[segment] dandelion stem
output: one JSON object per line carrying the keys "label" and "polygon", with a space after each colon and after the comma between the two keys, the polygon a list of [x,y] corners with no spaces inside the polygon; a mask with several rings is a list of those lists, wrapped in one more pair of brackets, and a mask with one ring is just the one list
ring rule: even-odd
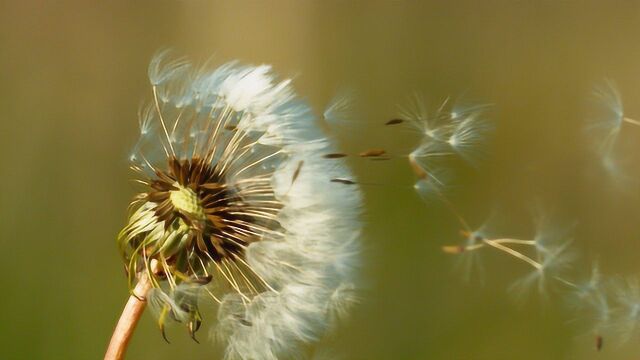
{"label": "dandelion stem", "polygon": [[511,239],[492,239],[491,241],[495,242],[493,243],[505,244],[526,245],[535,246],[537,241],[533,240],[529,240]]}
{"label": "dandelion stem", "polygon": [[[464,251],[472,251],[480,249],[486,247],[487,245],[494,246],[493,244],[524,245],[532,246],[536,246],[536,240],[528,240],[512,239],[506,238],[504,239],[482,239],[482,242],[470,245],[462,246],[445,246],[444,248],[446,252],[457,253]],[[467,232],[463,231],[464,236],[469,236]],[[500,250],[505,251],[501,247]],[[516,252],[518,252],[510,248],[508,248]],[[489,245],[489,242],[494,243]]]}
{"label": "dandelion stem", "polygon": [[147,293],[151,287],[150,279],[146,273],[142,273],[133,293],[129,298],[126,304],[114,331],[107,350],[105,354],[104,360],[119,360],[124,359],[125,353],[129,342],[132,336],[136,326],[147,304],[146,297]]}
{"label": "dandelion stem", "polygon": [[624,121],[631,124],[638,126],[640,126],[640,121],[636,120],[626,117],[624,117],[623,120]]}
{"label": "dandelion stem", "polygon": [[497,249],[505,252],[529,264],[535,268],[539,270],[542,268],[541,264],[533,260],[527,256],[519,252],[492,240],[485,239],[484,242],[489,245]]}

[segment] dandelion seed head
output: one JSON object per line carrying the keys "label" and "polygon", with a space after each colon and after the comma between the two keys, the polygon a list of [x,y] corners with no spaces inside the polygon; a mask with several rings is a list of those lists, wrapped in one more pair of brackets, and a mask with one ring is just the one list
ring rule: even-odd
{"label": "dandelion seed head", "polygon": [[275,359],[295,355],[302,344],[318,341],[332,325],[336,314],[344,314],[352,300],[359,253],[359,217],[361,202],[358,187],[330,182],[335,178],[354,178],[341,160],[326,160],[317,154],[335,152],[332,142],[319,131],[310,108],[295,96],[289,79],[279,80],[268,65],[250,66],[228,63],[214,70],[195,69],[185,59],[171,60],[167,51],[159,53],[150,63],[149,74],[153,97],[150,105],[140,112],[140,138],[131,155],[132,168],[146,187],[131,203],[132,211],[117,240],[127,268],[130,287],[134,286],[138,273],[147,274],[153,287],[149,294],[149,303],[158,317],[160,327],[171,321],[183,323],[193,338],[202,323],[201,308],[205,303],[218,305],[218,321],[213,331],[216,338],[226,344],[226,359]]}

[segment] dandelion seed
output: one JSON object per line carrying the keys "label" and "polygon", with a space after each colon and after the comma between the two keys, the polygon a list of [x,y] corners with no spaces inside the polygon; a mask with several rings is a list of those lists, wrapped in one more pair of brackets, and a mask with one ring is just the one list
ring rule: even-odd
{"label": "dandelion seed", "polygon": [[[452,105],[450,100],[446,99],[435,111],[429,111],[417,95],[408,107],[402,109],[401,118],[405,119],[424,136],[423,143],[435,142],[448,146],[451,150],[472,164],[479,159],[483,144],[492,128],[484,118],[485,113],[489,106],[485,105],[466,106]],[[396,124],[393,120],[387,123]]]}
{"label": "dandelion seed", "polygon": [[404,121],[403,119],[395,118],[396,119],[392,119],[386,122],[385,125],[389,126],[391,125],[395,125],[403,123]]}
{"label": "dandelion seed", "polygon": [[323,114],[323,118],[329,125],[333,126],[347,124],[353,125],[354,110],[353,105],[354,103],[353,98],[355,97],[353,91],[342,91],[331,100],[327,106]]}
{"label": "dandelion seed", "polygon": [[348,185],[355,185],[356,183],[356,182],[350,179],[342,178],[334,178],[330,180],[331,182],[343,184]]}
{"label": "dandelion seed", "polygon": [[538,290],[542,295],[546,294],[546,283],[548,278],[559,280],[558,274],[567,269],[576,256],[568,249],[571,241],[564,238],[564,233],[560,236],[553,236],[549,231],[551,229],[545,221],[538,221],[538,227],[535,238],[525,239],[502,236],[494,236],[488,230],[489,220],[477,230],[471,230],[466,221],[456,210],[451,203],[447,203],[451,211],[458,219],[462,227],[461,233],[466,240],[460,245],[448,245],[443,247],[444,252],[465,257],[467,278],[473,270],[473,264],[478,262],[477,253],[482,250],[493,250],[511,257],[529,266],[532,271],[512,285],[511,290],[521,298],[533,287],[537,286]]}
{"label": "dandelion seed", "polygon": [[601,351],[603,347],[604,341],[603,337],[601,335],[597,335],[599,336],[596,336],[596,349],[597,351]]}
{"label": "dandelion seed", "polygon": [[629,125],[635,127],[640,126],[640,121],[628,117],[625,113],[621,96],[615,83],[611,80],[606,80],[603,84],[596,87],[593,92],[593,106],[592,113],[588,119],[586,130],[591,139],[594,143],[596,152],[600,157],[602,165],[607,172],[617,177],[623,177],[616,151],[620,136],[624,126]]}
{"label": "dandelion seed", "polygon": [[606,287],[603,280],[603,276],[597,262],[592,265],[590,276],[586,279],[575,283],[567,280],[560,281],[569,287],[569,291],[567,299],[568,304],[573,311],[577,313],[576,321],[586,322],[590,328],[591,333],[596,334],[596,347],[598,351],[602,348],[603,338],[602,333],[610,327],[611,317],[611,310]]}
{"label": "dandelion seed", "polygon": [[456,245],[452,246],[448,245],[446,246],[442,246],[442,250],[446,253],[451,254],[460,254],[464,252],[466,250],[465,246],[460,245]]}
{"label": "dandelion seed", "polygon": [[[418,97],[411,106],[402,110],[402,118],[407,119],[408,123],[422,135],[420,142],[407,157],[411,168],[418,179],[414,188],[425,198],[436,193],[442,200],[444,187],[451,181],[451,173],[447,168],[455,158],[460,158],[474,165],[482,156],[481,146],[486,138],[491,128],[483,116],[487,106],[461,107],[453,111],[449,99],[445,100],[436,111],[429,112]],[[391,121],[387,123],[402,123]]]}
{"label": "dandelion seed", "polygon": [[614,140],[624,122],[624,109],[620,94],[615,83],[611,80],[606,80],[604,83],[594,88],[593,93],[593,98],[595,105],[599,107],[597,115],[590,118],[589,130],[601,130],[606,134],[605,141],[610,140]]}
{"label": "dandelion seed", "polygon": [[447,140],[447,142],[457,154],[471,164],[477,164],[479,160],[483,158],[482,142],[486,139],[487,135],[491,130],[491,126],[482,117],[484,109],[464,114],[464,116],[456,114],[455,120],[456,124]]}
{"label": "dandelion seed", "polygon": [[366,150],[358,154],[360,157],[369,158],[379,157],[385,155],[386,155],[386,151],[383,149],[368,149],[370,150]]}
{"label": "dandelion seed", "polygon": [[613,299],[616,305],[614,317],[611,321],[611,327],[617,334],[621,342],[627,342],[632,338],[637,336],[640,328],[640,281],[634,277],[626,277],[613,280]]}
{"label": "dandelion seed", "polygon": [[465,281],[471,281],[472,278],[477,279],[482,283],[485,275],[484,268],[480,257],[480,253],[474,250],[479,247],[480,247],[484,240],[490,237],[488,235],[485,231],[485,224],[482,227],[474,231],[462,230],[461,233],[464,238],[463,243],[458,247],[464,250],[460,253],[457,265],[456,265],[461,271]]}
{"label": "dandelion seed", "polygon": [[492,220],[492,216],[479,227],[475,229],[471,229],[467,222],[453,206],[449,202],[449,208],[460,223],[461,228],[459,233],[462,237],[462,242],[457,245],[446,245],[442,247],[443,252],[454,255],[459,259],[456,267],[460,269],[466,281],[470,281],[473,277],[480,281],[484,281],[484,269],[482,265],[480,254],[480,250],[487,247],[486,241],[493,238],[490,228]]}
{"label": "dandelion seed", "polygon": [[451,178],[447,176],[451,172],[446,168],[445,159],[453,154],[441,144],[436,142],[427,141],[421,144],[408,155],[408,161],[415,175],[416,175],[420,181],[428,178],[433,181],[433,185],[437,184],[439,188],[443,188],[449,179]]}
{"label": "dandelion seed", "polygon": [[448,169],[439,168],[435,168],[428,172],[419,167],[415,167],[418,169],[418,176],[419,178],[414,185],[415,190],[425,201],[435,197],[443,200],[443,195],[450,184],[451,175]]}
{"label": "dandelion seed", "polygon": [[327,154],[323,155],[324,158],[329,159],[337,159],[346,157],[349,155],[342,153],[329,153],[331,154]]}
{"label": "dandelion seed", "polygon": [[521,300],[534,288],[537,288],[537,292],[542,296],[546,296],[548,292],[548,279],[556,280],[561,277],[562,273],[570,266],[575,258],[575,255],[570,251],[569,246],[572,241],[564,241],[564,242],[537,252],[535,258],[535,265],[532,261],[533,270],[530,273],[514,282],[510,288],[517,298]]}
{"label": "dandelion seed", "polygon": [[[422,96],[418,94],[414,94],[410,99],[407,105],[400,107],[400,119],[406,119],[407,124],[420,133],[420,135],[437,138],[440,117],[436,111],[436,114],[431,114],[427,109],[422,99]],[[444,103],[446,106],[448,99]]]}
{"label": "dandelion seed", "polygon": [[560,227],[553,222],[548,215],[545,215],[543,210],[538,206],[535,210],[534,222],[536,227],[535,235],[531,241],[531,249],[534,252],[528,257],[535,261],[530,264],[534,267],[530,273],[515,282],[510,288],[517,298],[523,299],[526,294],[533,288],[537,287],[537,292],[541,295],[546,296],[548,292],[548,280],[563,281],[562,274],[570,268],[576,258],[576,255],[570,246],[573,240],[571,236],[575,223],[568,226]]}
{"label": "dandelion seed", "polygon": [[194,70],[185,60],[171,61],[163,51],[152,60],[149,71],[153,97],[151,106],[145,109],[141,118],[140,142],[134,149],[131,165],[147,188],[135,197],[127,224],[118,236],[118,245],[126,264],[131,291],[144,290],[164,336],[166,323],[173,321],[184,324],[193,340],[202,322],[201,307],[218,303],[218,321],[215,328],[216,337],[226,344],[226,359],[275,359],[295,354],[302,344],[317,342],[331,325],[336,313],[343,314],[353,298],[355,268],[358,256],[360,194],[357,186],[338,186],[335,182],[356,184],[348,170],[340,160],[328,162],[320,154],[337,154],[331,143],[314,124],[310,109],[294,95],[289,79],[278,81],[269,66],[242,66],[232,62],[212,71]]}
{"label": "dandelion seed", "polygon": [[573,298],[571,302],[573,307],[580,307],[585,305],[585,301],[593,297],[597,297],[602,290],[602,275],[598,263],[594,263],[592,267],[590,277],[586,280],[576,284],[572,283],[567,283],[572,289],[571,294]]}

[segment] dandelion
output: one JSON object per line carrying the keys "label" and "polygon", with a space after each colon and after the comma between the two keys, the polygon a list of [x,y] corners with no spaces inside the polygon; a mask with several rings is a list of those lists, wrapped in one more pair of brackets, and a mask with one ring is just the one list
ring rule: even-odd
{"label": "dandelion", "polygon": [[163,336],[167,322],[181,322],[194,340],[203,321],[201,311],[203,306],[217,306],[217,321],[213,331],[215,338],[226,344],[225,359],[275,359],[299,355],[303,345],[318,341],[355,299],[355,271],[358,261],[360,195],[355,180],[348,186],[331,179],[354,179],[341,160],[327,160],[321,155],[336,152],[331,143],[320,131],[308,106],[295,96],[289,80],[277,80],[269,65],[247,66],[230,63],[213,70],[196,70],[185,60],[170,61],[166,51],[152,59],[149,70],[153,98],[150,105],[141,111],[140,139],[131,156],[132,167],[144,188],[131,202],[131,213],[117,240],[126,268],[132,296],[118,325],[107,353],[106,359],[122,359],[126,344],[146,301],[156,313]]}

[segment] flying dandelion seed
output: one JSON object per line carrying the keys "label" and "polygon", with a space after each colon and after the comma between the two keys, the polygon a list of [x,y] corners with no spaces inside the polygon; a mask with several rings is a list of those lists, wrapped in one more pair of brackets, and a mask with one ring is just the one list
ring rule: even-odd
{"label": "flying dandelion seed", "polygon": [[475,166],[482,157],[482,148],[492,128],[484,117],[489,105],[461,106],[451,103],[448,98],[434,111],[429,111],[418,95],[414,96],[409,106],[401,110],[400,117],[387,121],[385,126],[396,126],[407,125],[421,135],[420,143],[407,155],[409,165],[417,179],[413,189],[426,201],[435,198],[441,201],[460,223],[462,233],[465,238],[465,244],[442,247],[444,251],[451,254],[458,254],[464,259],[461,263],[468,277],[473,272],[482,274],[482,267],[474,249],[484,246],[484,240],[487,239],[484,227],[474,232],[467,222],[445,195],[446,190],[450,187],[453,176],[449,166],[454,159],[459,158]]}
{"label": "flying dandelion seed", "polygon": [[617,278],[612,281],[614,308],[614,314],[611,320],[610,326],[617,335],[620,342],[626,342],[639,335],[640,325],[640,281],[635,277],[628,277],[624,278]]}
{"label": "flying dandelion seed", "polygon": [[617,177],[623,177],[623,173],[620,167],[617,149],[621,134],[625,126],[640,127],[640,121],[631,118],[626,115],[622,98],[615,83],[611,80],[606,80],[604,83],[596,87],[593,92],[593,96],[592,113],[588,119],[586,130],[594,144],[594,148],[601,160],[601,164],[607,172]]}
{"label": "flying dandelion seed", "polygon": [[412,106],[403,110],[400,119],[389,120],[385,125],[398,125],[407,123],[422,135],[420,143],[408,156],[409,165],[418,179],[414,187],[417,192],[426,200],[434,195],[441,200],[460,223],[464,240],[463,244],[444,246],[442,251],[463,257],[467,276],[476,269],[480,269],[477,253],[482,249],[491,249],[511,256],[531,266],[534,271],[514,284],[511,288],[521,292],[536,284],[541,293],[545,292],[548,274],[564,268],[572,258],[571,252],[567,250],[569,242],[558,244],[548,241],[555,238],[546,232],[545,223],[541,221],[536,235],[533,239],[523,239],[507,237],[490,237],[486,224],[479,229],[473,230],[461,214],[443,193],[451,176],[447,170],[448,160],[458,157],[473,165],[482,157],[482,145],[493,128],[483,117],[489,105],[480,105],[463,107],[451,105],[448,98],[434,111],[430,112],[417,96]]}
{"label": "flying dandelion seed", "polygon": [[599,266],[597,262],[592,265],[590,276],[584,280],[575,283],[566,280],[562,280],[564,284],[568,286],[568,292],[566,295],[566,301],[569,307],[577,315],[571,322],[576,322],[585,323],[591,334],[595,335],[596,350],[601,351],[604,345],[604,333],[606,333],[610,326],[612,312],[605,282]]}
{"label": "flying dandelion seed", "polygon": [[462,105],[453,103],[447,98],[435,111],[429,111],[417,94],[408,105],[401,108],[400,118],[389,120],[385,125],[407,124],[424,137],[423,142],[432,141],[447,144],[450,149],[472,164],[481,158],[482,146],[492,129],[491,125],[485,118],[486,113],[490,106],[485,104],[479,105]]}
{"label": "flying dandelion seed", "polygon": [[467,279],[473,271],[479,261],[479,252],[491,250],[509,256],[530,267],[532,271],[517,281],[511,286],[511,290],[521,299],[533,288],[537,288],[541,295],[546,295],[548,279],[565,282],[560,276],[571,264],[575,257],[574,253],[569,248],[571,240],[567,238],[567,230],[561,231],[555,227],[551,227],[546,219],[537,221],[536,235],[532,238],[527,239],[505,236],[496,236],[490,231],[489,226],[490,221],[485,222],[479,229],[471,230],[466,220],[450,204],[451,210],[458,219],[462,228],[460,232],[464,238],[463,242],[458,245],[447,245],[442,248],[443,252],[463,257],[465,268],[465,275]]}
{"label": "flying dandelion seed", "polygon": [[495,210],[479,227],[472,229],[467,222],[456,209],[451,208],[452,213],[457,219],[460,225],[459,232],[462,239],[460,243],[456,245],[446,245],[442,247],[442,251],[447,254],[456,255],[457,261],[456,266],[461,272],[465,281],[477,280],[482,283],[484,282],[485,270],[483,264],[482,251],[474,251],[481,249],[485,240],[495,238],[492,224],[496,214]]}
{"label": "flying dandelion seed", "polygon": [[[592,337],[595,351],[602,351],[606,339],[615,334],[614,340],[624,342],[640,334],[640,281],[635,278],[605,282],[597,264],[592,267],[590,277],[583,281],[573,281],[568,278],[577,258],[571,233],[576,224],[560,228],[543,216],[534,218],[536,229],[534,236],[530,237],[497,236],[488,226],[488,221],[479,228],[471,228],[466,220],[444,193],[451,181],[450,161],[460,158],[469,164],[474,165],[485,156],[481,146],[493,128],[483,119],[487,106],[456,107],[451,106],[448,99],[435,111],[430,111],[417,97],[411,107],[403,110],[400,117],[389,120],[383,125],[390,127],[409,127],[421,136],[420,142],[407,156],[408,162],[417,179],[413,189],[425,200],[437,197],[458,221],[463,240],[457,244],[443,246],[442,251],[458,258],[463,266],[467,280],[472,275],[482,277],[484,273],[480,263],[482,253],[491,252],[506,255],[531,270],[512,283],[509,290],[521,304],[531,292],[537,292],[540,297],[547,300],[551,293],[565,296],[571,309],[577,316],[572,322],[587,324]],[[623,126],[640,126],[640,122],[626,116],[619,93],[612,82],[607,82],[605,86],[596,88],[594,95],[599,110],[591,119],[587,129],[608,172],[620,176],[617,146]]]}
{"label": "flying dandelion seed", "polygon": [[355,116],[355,111],[353,107],[355,95],[353,91],[344,90],[333,98],[326,107],[323,113],[323,118],[326,123],[332,127],[344,125],[353,126],[354,124],[353,119]]}
{"label": "flying dandelion seed", "polygon": [[[572,312],[576,315],[572,321],[587,325],[593,337],[595,351],[601,351],[605,342],[605,334],[612,335],[617,342],[623,343],[640,334],[640,280],[630,277],[606,282],[597,263],[592,266],[590,276],[583,281],[573,281],[566,277],[577,257],[572,247],[571,231],[576,224],[562,228],[553,225],[547,217],[536,217],[536,235],[530,239],[501,236],[495,236],[489,228],[489,220],[476,230],[470,230],[465,220],[455,213],[462,227],[461,233],[464,239],[460,244],[442,246],[443,252],[459,257],[464,262],[467,278],[472,272],[476,274],[482,270],[478,265],[480,252],[491,251],[506,255],[529,267],[531,271],[513,283],[509,289],[521,304],[527,295],[534,291],[544,298],[548,298],[551,288],[563,295]],[[552,286],[551,282],[562,287]]]}
{"label": "flying dandelion seed", "polygon": [[596,350],[601,351],[604,344],[604,333],[609,334],[614,339],[613,343],[623,344],[640,335],[640,282],[637,277],[628,276],[624,277],[619,276],[607,280],[602,274],[597,264],[593,265],[591,275],[587,280],[575,284],[565,281],[570,288],[570,304],[582,320],[590,323],[591,331],[595,336]]}
{"label": "flying dandelion seed", "polygon": [[[344,315],[355,299],[354,270],[358,263],[360,195],[355,180],[350,180],[350,186],[336,183],[334,179],[354,179],[341,159],[327,159],[321,155],[337,153],[330,141],[320,131],[308,106],[295,96],[289,80],[278,81],[269,66],[244,66],[231,62],[212,71],[196,70],[185,60],[170,61],[166,51],[152,59],[149,69],[153,98],[150,106],[142,110],[140,120],[140,139],[131,156],[132,168],[145,189],[134,198],[127,224],[118,236],[118,245],[125,262],[132,294],[146,300],[158,316],[158,324],[165,336],[165,323],[172,321],[184,324],[194,340],[202,322],[201,307],[218,304],[215,337],[226,345],[225,359],[277,359],[300,356],[301,346],[319,341],[338,316]],[[106,358],[119,358],[109,352]]]}
{"label": "flying dandelion seed", "polygon": [[559,281],[562,277],[563,272],[567,270],[573,262],[576,257],[570,248],[571,241],[564,240],[564,242],[535,252],[535,257],[530,257],[535,260],[529,264],[533,266],[532,271],[512,284],[510,288],[518,300],[523,301],[528,293],[535,288],[540,296],[548,296],[550,281]]}
{"label": "flying dandelion seed", "polygon": [[401,125],[406,124],[421,135],[420,143],[407,156],[410,167],[418,179],[415,188],[418,193],[425,198],[435,194],[442,197],[444,189],[450,184],[451,173],[447,168],[453,159],[460,158],[472,165],[476,165],[484,156],[483,146],[492,128],[484,117],[485,113],[489,106],[485,105],[468,106],[464,107],[453,104],[447,99],[434,111],[429,111],[417,95],[408,107],[402,109],[400,118],[390,120],[384,125]]}

